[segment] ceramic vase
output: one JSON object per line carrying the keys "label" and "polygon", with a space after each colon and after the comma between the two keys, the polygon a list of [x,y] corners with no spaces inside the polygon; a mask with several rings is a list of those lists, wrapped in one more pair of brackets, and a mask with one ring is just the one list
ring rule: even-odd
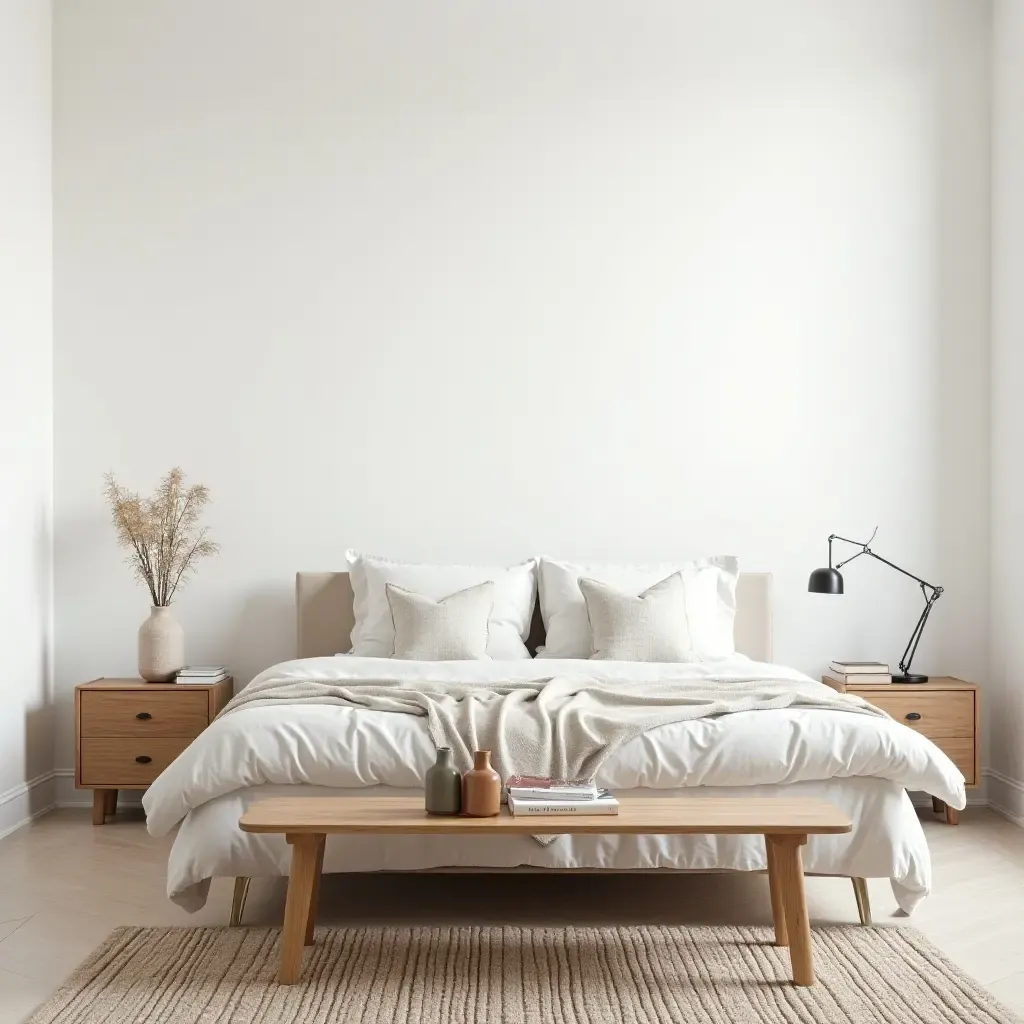
{"label": "ceramic vase", "polygon": [[425,781],[425,808],[428,814],[455,815],[461,811],[462,786],[462,777],[453,764],[451,748],[443,747],[437,749],[437,758],[435,764],[427,771]]}
{"label": "ceramic vase", "polygon": [[144,621],[138,632],[138,669],[140,677],[148,682],[173,682],[177,673],[184,665],[184,640],[182,627],[173,616],[170,606],[152,606],[149,618]]}
{"label": "ceramic vase", "polygon": [[500,777],[490,764],[490,751],[474,751],[474,767],[462,777],[462,814],[479,817],[494,816],[499,813],[502,786]]}

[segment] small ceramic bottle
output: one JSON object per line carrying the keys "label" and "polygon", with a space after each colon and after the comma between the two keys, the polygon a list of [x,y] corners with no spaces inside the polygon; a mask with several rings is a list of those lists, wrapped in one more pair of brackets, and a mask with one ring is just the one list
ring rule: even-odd
{"label": "small ceramic bottle", "polygon": [[502,784],[500,776],[490,765],[490,750],[474,751],[474,767],[462,777],[462,813],[469,816],[487,817],[499,815]]}
{"label": "small ceramic bottle", "polygon": [[461,808],[461,798],[462,782],[460,772],[453,766],[451,747],[442,747],[437,749],[437,758],[435,764],[427,771],[425,779],[425,806],[427,813],[443,815],[457,815]]}

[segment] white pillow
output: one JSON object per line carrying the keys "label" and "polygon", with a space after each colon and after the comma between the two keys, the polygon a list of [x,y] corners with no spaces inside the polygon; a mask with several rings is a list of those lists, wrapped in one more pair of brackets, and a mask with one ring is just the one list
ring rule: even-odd
{"label": "white pillow", "polygon": [[494,583],[493,605],[488,623],[487,656],[497,660],[517,660],[531,657],[524,641],[529,634],[536,592],[536,560],[510,567],[443,566],[401,563],[349,550],[346,554],[354,598],[353,607],[355,624],[351,634],[352,655],[369,657],[392,657],[395,646],[395,628],[385,588],[389,582],[408,591],[438,600],[458,591],[489,581]]}
{"label": "white pillow", "polygon": [[635,597],[595,580],[580,578],[578,582],[585,600],[591,631],[592,659],[640,662],[686,662],[695,660],[687,621],[686,588],[681,572],[676,572]]}
{"label": "white pillow", "polygon": [[437,601],[387,583],[386,592],[395,627],[395,637],[393,658],[424,661],[461,660],[482,660],[487,658],[488,623],[493,604],[494,583],[489,581],[454,593]]}
{"label": "white pillow", "polygon": [[626,593],[637,595],[676,572],[681,572],[686,589],[686,606],[694,658],[700,660],[728,657],[735,653],[733,632],[736,606],[735,593],[739,562],[733,556],[722,556],[683,563],[646,566],[618,565],[581,566],[542,557],[539,570],[540,604],[546,631],[545,645],[536,652],[538,658],[588,658],[591,653],[591,632],[585,603],[578,581],[582,577],[599,581]]}

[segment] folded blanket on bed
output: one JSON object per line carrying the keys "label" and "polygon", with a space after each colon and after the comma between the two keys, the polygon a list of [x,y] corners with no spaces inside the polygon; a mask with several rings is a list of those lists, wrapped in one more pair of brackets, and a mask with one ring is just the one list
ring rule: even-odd
{"label": "folded blanket on bed", "polygon": [[853,695],[835,693],[819,683],[760,679],[703,680],[699,682],[667,681],[641,684],[576,677],[555,677],[539,681],[474,684],[415,680],[383,683],[345,683],[274,676],[256,680],[239,693],[221,713],[221,717],[244,708],[282,704],[318,703],[427,717],[433,744],[452,748],[456,764],[463,772],[472,766],[472,751],[480,749],[492,750],[492,763],[503,779],[515,774],[573,778],[597,776],[603,763],[628,741],[663,725],[742,712],[796,707],[849,712],[886,718],[885,713]]}

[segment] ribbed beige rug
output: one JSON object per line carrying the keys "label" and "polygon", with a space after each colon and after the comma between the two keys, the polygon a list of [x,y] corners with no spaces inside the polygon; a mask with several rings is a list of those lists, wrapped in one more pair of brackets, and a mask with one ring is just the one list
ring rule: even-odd
{"label": "ribbed beige rug", "polygon": [[1010,1024],[1014,1018],[914,930],[846,926],[813,930],[818,984],[801,990],[790,985],[788,951],[774,947],[770,929],[756,927],[474,928],[463,927],[318,929],[300,984],[284,988],[275,983],[279,930],[264,928],[122,928],[115,931],[32,1020],[34,1024],[312,1024],[343,1022],[347,1024],[506,1024],[581,1024],[742,1022],[746,1024],[845,1024],[849,1022]]}

